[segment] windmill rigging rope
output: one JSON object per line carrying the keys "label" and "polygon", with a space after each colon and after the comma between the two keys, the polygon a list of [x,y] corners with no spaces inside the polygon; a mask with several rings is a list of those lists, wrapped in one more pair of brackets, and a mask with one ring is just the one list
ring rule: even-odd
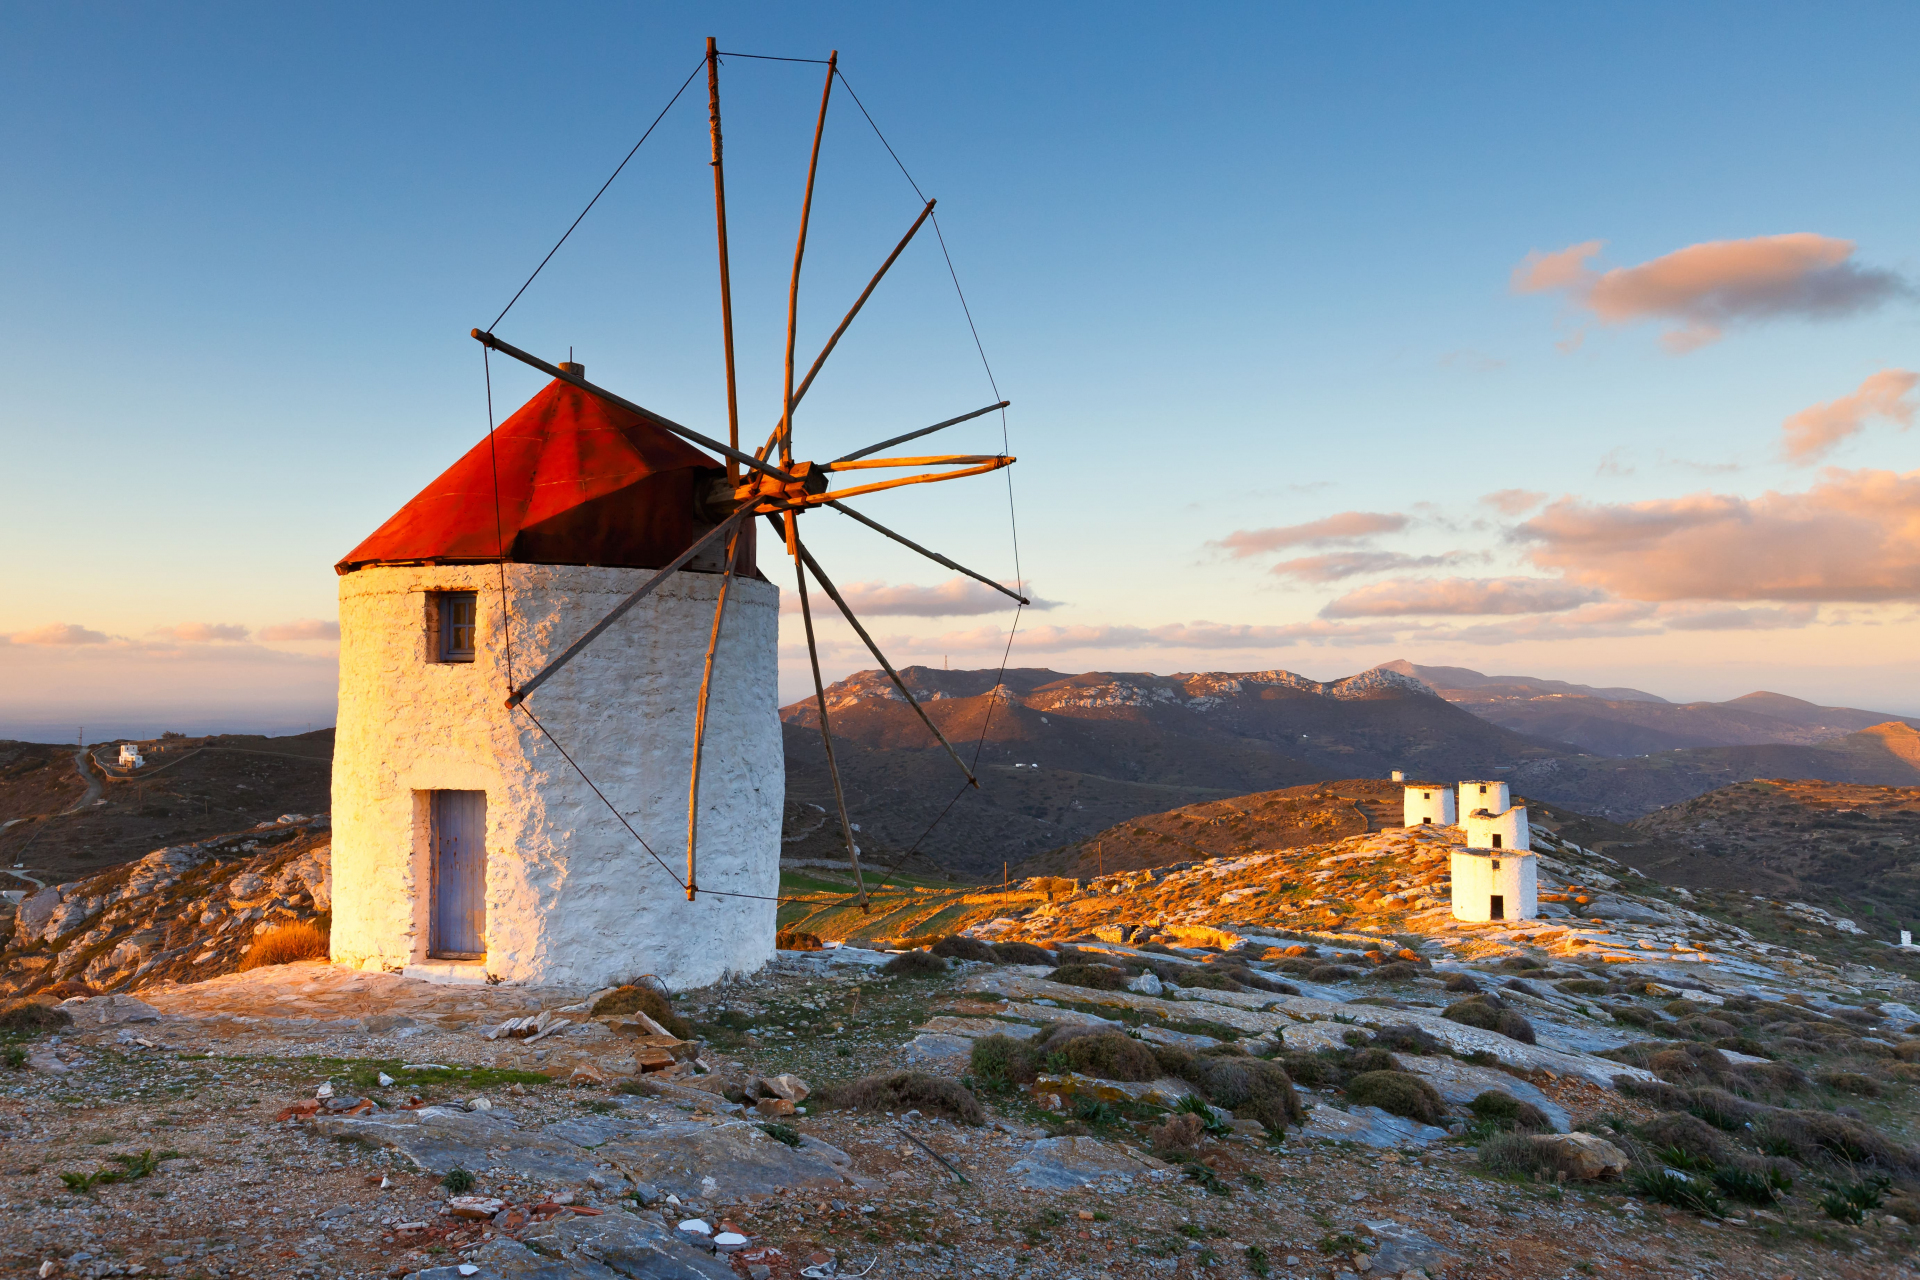
{"label": "windmill rigging rope", "polygon": [[[502,610],[502,627],[508,691],[513,691],[511,630],[505,569],[504,526],[501,508],[489,355],[483,344],[483,376],[485,380]],[[704,56],[643,134],[499,314],[489,329],[498,325],[616,179],[706,64]],[[678,888],[685,890],[687,885],[638,832],[560,742],[522,701],[517,705],[628,832],[656,862]],[[1002,397],[936,214],[931,216],[932,224],[971,335],[996,401]],[[991,696],[1001,688],[1024,607],[1017,606],[973,755],[973,768],[977,770],[998,698]],[[927,199],[838,66],[833,71],[913,190],[923,202]],[[876,887],[883,888],[968,791],[964,785],[892,866]],[[1020,556],[1016,505],[1010,470],[1007,476],[1009,521],[1017,589],[1024,592],[1024,576]],[[704,888],[707,895],[784,903],[812,900]],[[719,55],[759,60],[825,64],[825,60],[723,52]],[[1005,407],[1000,410],[1004,454],[1012,451]]]}
{"label": "windmill rigging rope", "polygon": [[707,63],[704,55],[698,64],[602,186],[505,306],[488,329],[494,329],[540,273],[623,170],[679,98]]}

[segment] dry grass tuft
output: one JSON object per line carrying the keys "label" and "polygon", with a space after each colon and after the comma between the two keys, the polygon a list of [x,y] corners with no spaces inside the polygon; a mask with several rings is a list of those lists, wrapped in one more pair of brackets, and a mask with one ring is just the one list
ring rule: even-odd
{"label": "dry grass tuft", "polygon": [[776,932],[776,950],[815,951],[824,949],[823,942],[817,934],[804,931],[783,929]]}
{"label": "dry grass tuft", "polygon": [[277,927],[258,936],[241,965],[242,971],[302,961],[328,959],[330,949],[329,934],[310,922],[299,922]]}
{"label": "dry grass tuft", "polygon": [[592,1016],[644,1013],[676,1037],[685,1040],[693,1038],[693,1028],[685,1019],[674,1013],[666,997],[652,987],[629,984],[620,987],[599,999],[590,1011]]}
{"label": "dry grass tuft", "polygon": [[823,1104],[830,1107],[870,1112],[892,1112],[897,1114],[916,1109],[928,1116],[938,1116],[975,1126],[985,1123],[985,1113],[975,1096],[958,1082],[916,1071],[899,1071],[868,1076],[827,1088],[822,1095]]}
{"label": "dry grass tuft", "polygon": [[66,1011],[37,1000],[24,999],[14,1001],[0,1008],[0,1030],[40,1030],[61,1027],[71,1024],[73,1019]]}

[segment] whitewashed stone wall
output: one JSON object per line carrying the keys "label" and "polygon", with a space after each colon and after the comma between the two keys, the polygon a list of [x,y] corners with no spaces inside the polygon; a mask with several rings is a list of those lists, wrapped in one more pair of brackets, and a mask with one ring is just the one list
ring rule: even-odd
{"label": "whitewashed stone wall", "polygon": [[1403,815],[1404,825],[1411,827],[1426,824],[1448,826],[1456,824],[1456,816],[1453,789],[1444,785],[1409,785],[1404,788]]}
{"label": "whitewashed stone wall", "polygon": [[1477,810],[1484,809],[1497,814],[1511,807],[1509,783],[1498,780],[1461,781],[1458,785],[1458,814],[1463,818]]}
{"label": "whitewashed stone wall", "polygon": [[[501,980],[594,986],[648,972],[681,989],[762,967],[774,950],[774,902],[701,894],[693,904],[522,712],[506,710],[508,653],[499,566],[369,566],[340,579],[340,705],[333,774],[332,947],[335,962],[390,970],[426,962],[429,918],[428,793],[439,788],[487,792],[487,974]],[[666,864],[684,877],[687,794],[697,695],[720,576],[682,572],[624,616],[526,703]],[[700,888],[776,896],[784,772],[776,690],[778,589],[755,579],[735,579],[716,661],[702,774],[698,881]],[[651,575],[643,569],[508,564],[506,586],[514,680],[524,681]],[[474,663],[429,662],[428,592],[475,590],[479,622]]]}
{"label": "whitewashed stone wall", "polygon": [[1525,806],[1517,806],[1503,812],[1490,813],[1484,810],[1466,813],[1461,821],[1468,849],[1525,852],[1531,848],[1530,826]]}
{"label": "whitewashed stone wall", "polygon": [[1451,857],[1451,901],[1453,918],[1464,921],[1484,922],[1491,919],[1491,898],[1497,894],[1503,898],[1502,918],[1508,920],[1532,919],[1538,916],[1537,879],[1537,860],[1530,852],[1514,856],[1503,851],[1491,852],[1463,851],[1456,848]]}

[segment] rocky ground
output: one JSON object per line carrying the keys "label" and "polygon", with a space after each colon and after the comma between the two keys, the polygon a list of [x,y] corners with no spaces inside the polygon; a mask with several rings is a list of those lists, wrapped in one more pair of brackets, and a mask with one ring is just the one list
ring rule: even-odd
{"label": "rocky ground", "polygon": [[[988,893],[915,886],[861,915],[821,894],[790,910],[838,946],[784,952],[761,974],[671,1000],[684,1042],[631,1013],[592,1012],[606,992],[433,984],[309,962],[202,975],[216,963],[116,961],[93,976],[120,991],[54,1001],[73,941],[105,928],[78,976],[119,947],[115,908],[140,899],[172,903],[174,929],[251,936],[256,906],[314,911],[327,882],[306,878],[324,832],[307,822],[272,848],[205,850],[119,871],[126,883],[72,885],[14,955],[53,954],[0,1034],[0,1275],[552,1277],[1099,1276],[1892,1276],[1913,1273],[1920,1206],[1913,1077],[1920,1076],[1920,995],[1897,952],[1860,941],[1853,924],[1808,906],[1662,889],[1584,848],[1541,834],[1544,920],[1463,926],[1443,907],[1452,830],[1381,830],[1307,848]],[[940,938],[947,960],[843,943],[851,920],[865,941]]]}

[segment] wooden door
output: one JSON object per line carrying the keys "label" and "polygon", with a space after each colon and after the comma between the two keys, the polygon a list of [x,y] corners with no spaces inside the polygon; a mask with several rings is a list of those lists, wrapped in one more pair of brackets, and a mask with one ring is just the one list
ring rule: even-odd
{"label": "wooden door", "polygon": [[1491,895],[1490,902],[1490,920],[1504,920],[1504,895]]}
{"label": "wooden door", "polygon": [[486,794],[482,790],[438,790],[431,792],[431,905],[429,953],[433,957],[479,959],[486,955]]}

